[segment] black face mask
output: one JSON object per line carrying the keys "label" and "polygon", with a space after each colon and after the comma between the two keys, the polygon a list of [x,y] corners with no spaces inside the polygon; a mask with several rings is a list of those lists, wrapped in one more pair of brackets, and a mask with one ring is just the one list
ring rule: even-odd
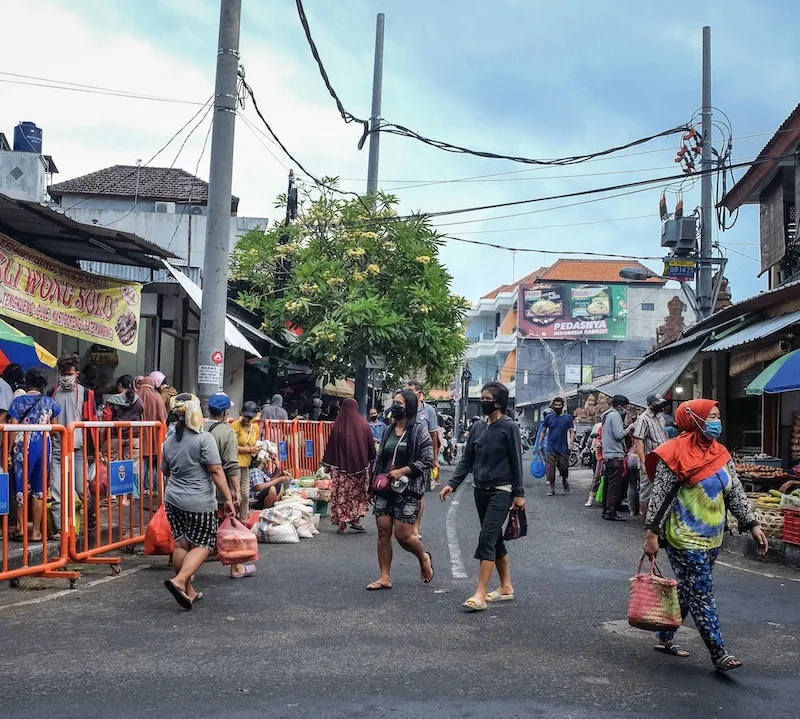
{"label": "black face mask", "polygon": [[492,414],[496,409],[494,400],[482,400],[481,405],[482,413],[487,416]]}
{"label": "black face mask", "polygon": [[404,406],[398,403],[394,403],[391,407],[390,411],[391,415],[394,419],[399,419],[403,418],[406,414],[406,410]]}
{"label": "black face mask", "polygon": [[370,421],[376,421],[377,419],[377,415],[370,415]]}
{"label": "black face mask", "polygon": [[553,411],[558,415],[561,415],[563,412],[563,407],[553,407]]}

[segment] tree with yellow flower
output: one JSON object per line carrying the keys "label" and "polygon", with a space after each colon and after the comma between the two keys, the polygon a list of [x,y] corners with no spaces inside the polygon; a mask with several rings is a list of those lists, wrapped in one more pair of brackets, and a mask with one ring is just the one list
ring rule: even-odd
{"label": "tree with yellow flower", "polygon": [[[463,331],[467,302],[451,292],[451,276],[438,259],[442,240],[424,218],[398,219],[396,198],[383,193],[374,198],[346,197],[329,189],[322,189],[304,198],[295,225],[250,231],[239,240],[232,258],[232,277],[250,288],[239,296],[246,308],[264,314],[266,331],[278,334],[288,323],[304,329],[298,341],[286,349],[291,360],[309,362],[318,372],[353,377],[356,366],[371,358],[383,357],[389,375],[406,376],[423,371],[432,383],[448,383],[455,375],[467,346]],[[279,264],[292,267],[284,291],[276,293],[276,269]]]}

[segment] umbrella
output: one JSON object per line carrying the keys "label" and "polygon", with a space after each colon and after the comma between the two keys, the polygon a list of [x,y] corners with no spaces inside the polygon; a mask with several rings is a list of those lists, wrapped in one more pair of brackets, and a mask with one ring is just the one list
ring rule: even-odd
{"label": "umbrella", "polygon": [[747,395],[760,395],[764,393],[776,393],[800,390],[800,350],[795,350],[778,358],[763,370],[745,389]]}
{"label": "umbrella", "polygon": [[9,364],[16,363],[26,369],[36,366],[55,367],[57,361],[55,357],[30,337],[0,319],[0,371],[4,370]]}

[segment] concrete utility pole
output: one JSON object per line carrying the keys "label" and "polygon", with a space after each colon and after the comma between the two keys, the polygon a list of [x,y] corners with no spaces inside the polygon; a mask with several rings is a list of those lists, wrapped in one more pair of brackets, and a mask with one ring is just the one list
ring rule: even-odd
{"label": "concrete utility pole", "polygon": [[227,299],[233,160],[235,120],[237,105],[237,81],[239,62],[239,44],[241,9],[241,0],[221,0],[216,73],[208,201],[208,217],[202,285],[202,305],[198,349],[198,381],[200,398],[205,407],[209,397],[222,388],[225,350],[225,328]]}
{"label": "concrete utility pole", "polygon": [[713,313],[712,264],[712,234],[714,210],[713,206],[711,169],[713,161],[712,150],[711,48],[711,27],[704,26],[702,38],[702,131],[701,188],[701,235],[699,251],[696,294],[700,318],[708,317]]}
{"label": "concrete utility pole", "polygon": [[[370,121],[369,152],[367,187],[367,195],[374,195],[378,190],[380,135],[379,130],[381,110],[384,38],[385,17],[383,13],[378,13],[376,23],[376,33],[374,59],[372,102]],[[364,360],[356,369],[354,396],[362,413],[367,413],[367,391],[368,371]]]}

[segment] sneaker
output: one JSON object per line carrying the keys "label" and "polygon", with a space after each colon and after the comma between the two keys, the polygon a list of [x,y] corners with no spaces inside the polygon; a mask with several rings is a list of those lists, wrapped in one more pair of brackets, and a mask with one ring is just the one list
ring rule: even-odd
{"label": "sneaker", "polygon": [[603,520],[623,522],[626,521],[623,516],[615,512],[611,512],[603,515]]}
{"label": "sneaker", "polygon": [[592,507],[593,503],[593,500],[589,499],[584,505],[586,507]]}
{"label": "sneaker", "polygon": [[570,485],[569,481],[565,479],[564,481],[563,479],[563,489],[565,493],[569,493],[571,488]]}
{"label": "sneaker", "polygon": [[553,496],[555,495],[555,491],[553,490],[548,490],[547,495],[548,496]]}

